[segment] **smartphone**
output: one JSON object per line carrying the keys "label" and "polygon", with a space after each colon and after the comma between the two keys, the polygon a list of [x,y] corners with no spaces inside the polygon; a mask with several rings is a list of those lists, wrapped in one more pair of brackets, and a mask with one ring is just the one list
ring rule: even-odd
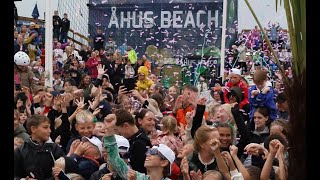
{"label": "smartphone", "polygon": [[135,82],[136,84],[136,80],[132,78],[133,79],[123,79],[122,87],[123,85],[125,89],[126,87],[127,93],[130,93],[131,90],[135,89],[136,85]]}

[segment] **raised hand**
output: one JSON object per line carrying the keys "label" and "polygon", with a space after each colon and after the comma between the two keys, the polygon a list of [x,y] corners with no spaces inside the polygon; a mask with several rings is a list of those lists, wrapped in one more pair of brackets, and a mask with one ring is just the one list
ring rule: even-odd
{"label": "raised hand", "polygon": [[127,91],[127,88],[123,87],[125,86],[121,86],[119,87],[118,96],[120,97],[125,95]]}
{"label": "raised hand", "polygon": [[75,151],[79,145],[81,141],[78,139],[76,140],[74,140],[71,145],[70,148],[69,153],[68,151],[68,156],[72,155]]}
{"label": "raised hand", "polygon": [[259,94],[259,90],[255,90],[251,91],[251,96],[254,97]]}
{"label": "raised hand", "polygon": [[238,151],[238,147],[234,145],[231,145],[229,148],[231,156],[237,156]]}
{"label": "raised hand", "polygon": [[183,95],[179,95],[176,100],[174,108],[177,109],[183,108],[182,107]]}
{"label": "raised hand", "polygon": [[268,87],[265,87],[262,92],[263,94],[267,94],[270,89],[269,85]]}
{"label": "raised hand", "polygon": [[180,169],[182,174],[185,175],[189,175],[189,166],[188,161],[186,157],[184,157],[181,161]]}
{"label": "raised hand", "polygon": [[251,143],[247,145],[244,149],[247,153],[252,155],[259,156],[259,153],[263,153],[264,149],[265,149],[262,145],[255,143]]}
{"label": "raised hand", "polygon": [[41,96],[39,95],[37,95],[33,97],[33,103],[40,103],[41,99]]}
{"label": "raised hand", "polygon": [[92,114],[94,116],[98,115],[100,113],[101,109],[100,108],[96,108]]}
{"label": "raised hand", "polygon": [[195,114],[193,113],[195,113],[194,110],[190,112],[187,112],[185,117],[187,124],[188,125],[192,126],[193,118]]}
{"label": "raised hand", "polygon": [[131,169],[129,169],[127,175],[127,180],[136,180],[137,179],[136,176],[136,171],[135,171]]}
{"label": "raised hand", "polygon": [[197,172],[193,171],[190,172],[190,174],[191,180],[202,180],[202,174],[200,170],[200,168]]}
{"label": "raised hand", "polygon": [[215,138],[216,139],[212,139],[210,142],[211,146],[211,148],[213,151],[215,153],[219,151],[220,151],[220,144],[221,144],[219,140]]}
{"label": "raised hand", "polygon": [[53,167],[52,170],[53,175],[55,179],[55,180],[59,180],[59,176],[58,178],[59,173],[63,170],[62,169],[61,167]]}
{"label": "raised hand", "polygon": [[76,98],[75,103],[78,107],[79,108],[83,109],[87,103],[84,103],[84,97],[80,97],[80,101],[77,99]]}
{"label": "raised hand", "polygon": [[197,103],[200,105],[206,105],[206,102],[208,100],[204,97],[197,100],[199,101]]}
{"label": "raised hand", "polygon": [[107,68],[105,71],[104,68],[105,70],[105,65],[100,64],[97,66],[98,74],[98,75],[102,75],[102,76],[107,72]]}
{"label": "raised hand", "polygon": [[228,151],[225,151],[221,152],[221,154],[224,159],[227,163],[229,167],[230,167],[233,162],[233,159]]}
{"label": "raised hand", "polygon": [[104,121],[106,128],[106,136],[110,136],[114,134],[115,134],[115,128],[116,118],[115,114],[109,114],[105,117]]}
{"label": "raised hand", "polygon": [[78,156],[82,156],[86,150],[90,148],[89,144],[88,143],[80,142],[80,143],[76,149],[74,153],[78,155]]}

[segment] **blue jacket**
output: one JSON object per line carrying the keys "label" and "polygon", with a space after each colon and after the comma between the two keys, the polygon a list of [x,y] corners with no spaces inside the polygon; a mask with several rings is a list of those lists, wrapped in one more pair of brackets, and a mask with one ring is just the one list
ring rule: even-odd
{"label": "blue jacket", "polygon": [[251,97],[251,93],[253,90],[257,90],[257,89],[256,85],[253,85],[249,90],[249,96],[248,94],[250,105],[250,112],[249,117],[251,122],[253,120],[253,116],[256,108],[259,107],[263,106],[269,109],[269,120],[273,121],[274,120],[275,120],[277,116],[277,112],[276,105],[274,99],[274,91],[272,87],[270,87],[270,89],[267,94],[264,94],[260,93],[253,98]]}

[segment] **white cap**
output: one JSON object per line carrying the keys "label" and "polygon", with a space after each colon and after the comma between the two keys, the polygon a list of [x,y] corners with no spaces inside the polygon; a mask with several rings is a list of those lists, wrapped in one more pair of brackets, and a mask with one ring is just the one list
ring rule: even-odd
{"label": "white cap", "polygon": [[130,147],[129,141],[125,138],[124,137],[119,135],[115,135],[116,140],[119,151],[119,152],[123,152],[124,153],[128,152],[128,151]]}
{"label": "white cap", "polygon": [[175,157],[175,153],[172,151],[173,150],[166,145],[164,144],[160,144],[157,146],[153,146],[152,149],[157,149],[170,163],[170,175],[171,173],[171,168],[173,161],[174,163]]}
{"label": "white cap", "polygon": [[14,56],[14,62],[18,65],[24,66],[28,66],[30,63],[30,59],[28,55],[29,54],[24,53],[26,52],[21,51],[17,52]]}
{"label": "white cap", "polygon": [[102,142],[99,140],[100,139],[94,136],[91,137],[93,138],[89,138],[84,136],[83,138],[82,136],[82,142],[84,142],[89,141],[89,142],[97,147],[98,147],[100,153],[100,157],[102,157]]}
{"label": "white cap", "polygon": [[241,70],[236,68],[232,68],[229,73],[230,74],[234,74],[241,75]]}

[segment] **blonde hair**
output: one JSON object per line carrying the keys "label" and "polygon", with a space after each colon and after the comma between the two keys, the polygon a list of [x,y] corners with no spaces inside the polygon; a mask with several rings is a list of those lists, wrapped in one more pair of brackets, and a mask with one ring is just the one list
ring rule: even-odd
{"label": "blonde hair", "polygon": [[91,122],[93,123],[94,122],[93,118],[94,120],[94,117],[92,113],[90,111],[86,110],[83,110],[79,112],[76,116],[76,123],[84,123]]}
{"label": "blonde hair", "polygon": [[220,180],[224,179],[223,178],[223,175],[218,171],[214,170],[210,170],[208,171],[207,171],[203,174],[202,179],[203,179],[212,174],[213,175],[217,175],[219,179]]}
{"label": "blonde hair", "polygon": [[207,125],[202,125],[196,132],[194,136],[194,148],[198,153],[201,149],[201,144],[205,143],[208,139],[209,141],[209,133],[214,131],[218,131],[218,129],[214,127],[211,127]]}
{"label": "blonde hair", "polygon": [[232,106],[229,104],[222,104],[220,107],[224,109],[229,117],[230,119],[226,122],[230,123],[235,126],[236,124],[234,118],[234,117],[231,110]]}
{"label": "blonde hair", "polygon": [[216,112],[216,111],[221,105],[222,104],[215,103],[210,105],[209,105],[207,109],[209,117],[213,117]]}
{"label": "blonde hair", "polygon": [[177,133],[177,121],[175,117],[171,116],[165,116],[162,120],[163,127],[171,134],[175,133],[176,131]]}

